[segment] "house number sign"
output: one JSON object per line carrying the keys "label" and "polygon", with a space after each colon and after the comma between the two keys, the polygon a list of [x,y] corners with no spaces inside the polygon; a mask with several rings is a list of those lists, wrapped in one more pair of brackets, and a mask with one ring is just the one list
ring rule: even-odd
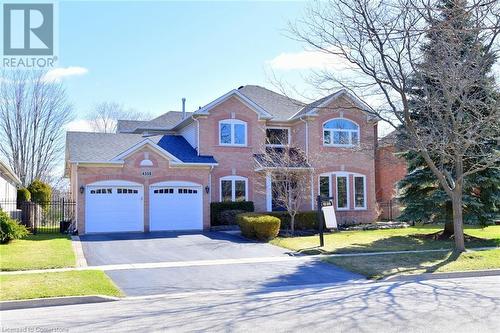
{"label": "house number sign", "polygon": [[152,171],[142,171],[142,176],[152,176]]}

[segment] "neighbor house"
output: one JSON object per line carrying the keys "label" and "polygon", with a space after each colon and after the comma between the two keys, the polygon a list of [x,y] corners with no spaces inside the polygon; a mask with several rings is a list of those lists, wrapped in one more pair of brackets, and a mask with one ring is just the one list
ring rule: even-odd
{"label": "neighbor house", "polygon": [[22,186],[21,180],[19,178],[7,164],[0,160],[0,209],[8,213],[12,216],[17,213],[17,189]]}
{"label": "neighbor house", "polygon": [[302,210],[314,210],[316,195],[333,196],[338,221],[371,222],[377,218],[375,175],[375,158],[377,135],[377,119],[369,114],[369,106],[343,89],[309,104],[294,100],[260,86],[248,85],[230,91],[192,113],[172,111],[150,121],[118,121],[118,132],[113,134],[73,132],[67,132],[65,173],[70,178],[71,191],[77,207],[77,225],[80,233],[128,231],[182,230],[199,230],[210,228],[210,202],[252,200],[257,211],[264,212],[279,209],[273,203],[273,169],[259,164],[258,157],[266,147],[278,147],[286,145],[301,148],[308,160],[302,167],[308,170],[307,197]]}
{"label": "neighbor house", "polygon": [[376,156],[376,198],[379,205],[381,219],[392,220],[397,218],[401,213],[401,207],[398,202],[398,182],[406,176],[407,172],[407,164],[405,158],[399,154],[401,150],[397,148],[396,141],[396,132],[394,131],[379,140],[377,145]]}

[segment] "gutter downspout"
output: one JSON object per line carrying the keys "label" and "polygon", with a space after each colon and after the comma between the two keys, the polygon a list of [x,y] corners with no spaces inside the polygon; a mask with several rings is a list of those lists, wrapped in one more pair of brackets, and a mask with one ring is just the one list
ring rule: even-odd
{"label": "gutter downspout", "polygon": [[210,169],[208,177],[209,195],[209,203],[213,202],[212,201],[212,172],[214,168],[214,166],[211,166]]}
{"label": "gutter downspout", "polygon": [[309,158],[309,137],[308,122],[302,118],[304,117],[302,116],[298,119],[305,123],[305,143],[306,159],[308,162]]}
{"label": "gutter downspout", "polygon": [[[75,201],[75,209],[76,213],[75,214],[75,218],[76,230],[78,231],[79,224],[78,223],[79,207],[78,203],[80,192],[79,194],[78,169],[79,164],[77,161],[75,164],[75,181],[76,185],[74,191],[75,189],[75,197],[74,195]],[[71,177],[71,171],[70,173],[70,179]]]}
{"label": "gutter downspout", "polygon": [[[302,116],[298,118],[305,123],[305,135],[306,161],[309,162],[309,137],[308,122],[302,118],[304,117]],[[315,199],[314,196],[314,167],[313,169],[310,177],[311,191],[310,195],[311,199],[311,210],[314,210]]]}
{"label": "gutter downspout", "polygon": [[200,145],[199,138],[199,121],[193,116],[191,116],[191,119],[196,122],[196,147],[197,155],[200,156],[199,145]]}

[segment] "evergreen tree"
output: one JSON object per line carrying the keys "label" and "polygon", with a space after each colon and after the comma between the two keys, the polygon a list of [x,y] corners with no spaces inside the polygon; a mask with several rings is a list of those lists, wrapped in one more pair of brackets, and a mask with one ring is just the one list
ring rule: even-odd
{"label": "evergreen tree", "polygon": [[[445,228],[441,238],[447,238],[453,235],[452,201],[441,187],[432,172],[418,154],[408,151],[404,156],[408,164],[408,174],[398,184],[402,194],[399,199],[405,208],[399,219],[407,221],[426,222],[436,222],[445,223]],[[484,224],[500,217],[500,171],[496,169],[487,169],[481,172],[474,174],[466,178],[464,184],[463,208],[464,214],[464,222]]]}
{"label": "evergreen tree", "polygon": [[[465,72],[470,67],[480,68],[482,76],[475,82],[471,96],[478,100],[480,107],[487,105],[496,105],[487,101],[499,99],[499,94],[495,87],[494,77],[490,74],[496,59],[496,55],[488,50],[472,31],[466,0],[442,0],[438,6],[442,15],[430,22],[430,29],[426,35],[427,41],[422,48],[423,62],[417,69],[413,79],[413,87],[411,91],[413,98],[410,102],[412,112],[420,127],[432,126],[433,115],[426,111],[427,106],[424,96],[429,96],[429,90],[433,95],[433,101],[440,100],[443,93],[438,82],[426,74],[426,68],[432,67],[432,62],[441,56],[437,52],[442,52],[444,48],[437,46],[444,41],[460,45],[460,51],[456,58],[456,62],[463,64]],[[408,174],[399,184],[401,191],[400,201],[406,206],[401,218],[406,220],[417,221],[430,221],[445,222],[445,229],[441,237],[448,237],[453,235],[453,219],[452,202],[450,198],[442,188],[436,178],[423,159],[418,153],[410,149],[404,155],[408,164]],[[496,169],[490,168],[465,177],[463,189],[463,204],[464,221],[485,223],[499,214],[500,200],[500,172]],[[433,160],[438,164],[445,165],[450,162],[440,156],[434,156]],[[406,141],[405,134],[400,134],[398,140],[400,145],[405,146]],[[447,34],[444,27],[455,30],[453,34]],[[496,142],[485,143],[495,149]],[[476,163],[472,158],[463,163]],[[471,62],[470,59],[480,59],[480,62]],[[446,40],[451,35],[455,40]],[[469,121],[474,121],[471,113]]]}

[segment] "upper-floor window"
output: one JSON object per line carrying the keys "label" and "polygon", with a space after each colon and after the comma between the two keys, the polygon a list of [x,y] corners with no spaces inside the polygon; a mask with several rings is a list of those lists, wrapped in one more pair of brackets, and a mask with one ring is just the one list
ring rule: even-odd
{"label": "upper-floor window", "polygon": [[228,119],[219,121],[219,145],[240,146],[247,146],[247,123],[243,121],[235,119]]}
{"label": "upper-floor window", "polygon": [[266,145],[271,146],[279,147],[281,146],[285,146],[289,145],[290,137],[290,128],[269,127],[267,128],[266,129]]}
{"label": "upper-floor window", "polygon": [[355,123],[349,120],[345,119],[332,119],[332,120],[325,122],[323,126],[323,141],[324,145],[335,146],[353,146],[359,144],[359,126]]}

